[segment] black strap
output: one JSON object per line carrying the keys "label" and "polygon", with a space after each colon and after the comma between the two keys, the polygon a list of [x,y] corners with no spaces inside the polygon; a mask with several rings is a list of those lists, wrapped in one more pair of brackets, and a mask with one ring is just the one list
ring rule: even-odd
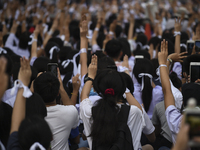
{"label": "black strap", "polygon": [[130,106],[129,106],[125,104],[123,105],[121,105],[121,107],[120,111],[118,115],[118,121],[121,122],[127,123],[130,109]]}

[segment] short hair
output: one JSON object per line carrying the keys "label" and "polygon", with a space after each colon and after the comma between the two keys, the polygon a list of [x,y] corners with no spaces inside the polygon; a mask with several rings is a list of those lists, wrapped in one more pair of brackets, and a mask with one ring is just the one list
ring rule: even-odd
{"label": "short hair", "polygon": [[39,74],[39,72],[43,72],[47,71],[47,65],[50,61],[49,58],[45,57],[39,57],[34,61],[33,66],[38,72]]}
{"label": "short hair", "polygon": [[113,59],[112,59],[109,57],[105,56],[101,58],[98,60],[98,70],[101,69],[99,70],[106,69],[107,69],[108,66],[116,66],[116,65]]}
{"label": "short hair", "polygon": [[122,47],[119,41],[114,39],[113,39],[109,41],[108,41],[105,47],[105,51],[109,57],[114,58],[115,58],[119,57],[121,50],[122,52]]}
{"label": "short hair", "polygon": [[35,79],[34,84],[34,92],[38,93],[42,98],[45,103],[49,103],[54,101],[56,98],[59,92],[59,89],[60,85],[59,80],[55,77],[53,73],[49,72],[46,72],[42,74]]}
{"label": "short hair", "polygon": [[22,49],[27,49],[28,47],[28,43],[30,40],[30,33],[27,31],[23,32],[20,36],[19,41],[19,47]]}

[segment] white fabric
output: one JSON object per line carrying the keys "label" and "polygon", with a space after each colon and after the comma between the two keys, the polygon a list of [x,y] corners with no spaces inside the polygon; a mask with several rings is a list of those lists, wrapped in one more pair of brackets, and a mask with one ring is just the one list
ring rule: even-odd
{"label": "white fabric", "polygon": [[50,57],[51,60],[53,57],[53,53],[55,49],[58,53],[60,50],[57,46],[53,46],[49,51]]}
{"label": "white fabric", "polygon": [[53,135],[53,139],[51,142],[51,146],[52,150],[69,150],[69,148],[68,139],[72,128],[76,128],[78,125],[79,121],[78,112],[76,108],[72,105],[65,106],[63,105],[55,105],[57,106],[53,106],[47,107],[47,117],[45,117],[45,119],[49,125]]}
{"label": "white fabric", "polygon": [[152,77],[153,79],[152,75],[151,75],[147,73],[141,73],[137,76],[140,78],[142,78],[142,79],[141,92],[143,90],[144,86],[144,76],[146,76],[150,78],[151,84],[152,86]]}
{"label": "white fabric", "polygon": [[142,106],[143,112],[143,114],[146,126],[144,127],[143,132],[145,135],[149,135],[154,132],[155,128],[150,119],[149,118],[149,117],[143,107]]}
{"label": "white fabric", "polygon": [[172,134],[172,138],[174,145],[176,142],[176,135],[177,135],[179,131],[182,118],[182,116],[180,112],[174,105],[169,105],[171,106],[168,106],[165,112],[166,117],[168,124],[169,127]]}
{"label": "white fabric", "polygon": [[175,62],[173,66],[172,71],[174,71],[177,75],[180,80],[182,80],[182,66],[180,62]]}
{"label": "white fabric", "polygon": [[[128,121],[127,123],[130,129],[132,137],[134,149],[137,150],[142,148],[140,142],[142,131],[145,126],[145,123],[144,118],[142,112],[138,107],[131,105],[130,111],[129,114]],[[91,132],[91,118],[92,114],[91,109],[93,106],[93,105],[90,99],[89,98],[85,98],[80,104],[80,116],[83,121],[84,125],[84,129],[86,136],[89,136]],[[88,143],[91,150],[92,147],[92,141],[91,137],[87,137]],[[120,104],[119,106],[121,106]]]}
{"label": "white fabric", "polygon": [[100,50],[102,49],[98,46],[100,45],[95,44],[93,45],[92,46],[92,52],[94,53],[99,50]]}
{"label": "white fabric", "polygon": [[6,54],[7,54],[7,51],[4,49],[0,47],[0,54],[3,54],[1,53]]}
{"label": "white fabric", "polygon": [[1,150],[6,150],[4,146],[1,142],[0,140],[0,146]]}
{"label": "white fabric", "polygon": [[40,143],[36,142],[30,147],[30,150],[36,150],[37,146],[38,148],[39,146],[40,150],[46,150]]}
{"label": "white fabric", "polygon": [[12,33],[10,33],[7,40],[5,44],[5,47],[7,47],[11,49],[14,53],[22,57],[26,57],[26,59],[29,59],[30,55],[30,51],[29,53],[28,49],[21,49],[17,46],[13,46],[13,42],[14,42],[16,38],[14,34]]}
{"label": "white fabric", "polygon": [[15,94],[15,90],[21,88],[25,89],[24,90],[23,93],[23,97],[28,98],[33,95],[32,94],[32,93],[29,88],[22,83],[22,81],[18,80],[17,79],[14,83],[14,86],[11,91],[11,95],[14,95]]}
{"label": "white fabric", "polygon": [[15,104],[16,97],[18,90],[19,89],[15,90],[15,91],[13,95],[11,95],[11,92],[14,87],[5,91],[3,97],[2,96],[2,101],[8,104],[12,107],[14,107],[14,102]]}

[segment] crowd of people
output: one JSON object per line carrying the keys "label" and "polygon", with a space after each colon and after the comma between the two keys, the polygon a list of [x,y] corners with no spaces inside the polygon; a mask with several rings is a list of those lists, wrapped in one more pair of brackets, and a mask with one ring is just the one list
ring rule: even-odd
{"label": "crowd of people", "polygon": [[194,0],[129,0],[76,1],[62,0],[53,1],[37,0],[22,1],[18,0],[1,1],[0,8],[0,107],[0,150],[112,150],[196,150],[200,149],[200,123],[196,125],[195,136],[190,135],[192,131],[186,117],[188,99],[195,98],[188,103],[198,107],[193,108],[199,115],[200,95],[200,77],[191,82],[191,73],[190,64],[200,62],[200,50],[194,46],[189,49],[188,42],[200,41],[200,0]]}

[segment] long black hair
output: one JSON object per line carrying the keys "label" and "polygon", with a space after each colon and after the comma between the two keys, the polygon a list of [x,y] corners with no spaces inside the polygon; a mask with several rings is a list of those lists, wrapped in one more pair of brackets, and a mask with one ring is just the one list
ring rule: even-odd
{"label": "long black hair", "polygon": [[[153,65],[150,60],[146,59],[138,59],[136,62],[135,67],[134,65],[133,73],[135,76],[138,82],[138,83],[142,84],[142,78],[141,78],[137,76],[141,73],[147,73],[153,76]],[[151,79],[147,76],[142,77],[144,78],[144,86],[142,92],[142,99],[146,113],[148,111],[152,100],[152,92],[153,88],[151,84]]]}
{"label": "long black hair", "polygon": [[[110,146],[115,140],[117,127],[118,123],[117,118],[117,114],[119,111],[119,107],[117,106],[117,102],[119,102],[126,88],[125,82],[121,74],[114,70],[112,70],[106,69],[99,72],[94,80],[93,85],[93,86],[95,90],[102,98],[103,99],[98,100],[96,104],[93,106],[92,111],[92,120],[93,120],[91,132],[90,136],[91,136],[93,140],[97,145],[101,145],[102,144],[106,146]],[[107,94],[104,92],[108,89],[111,89],[115,92],[112,94]]]}

